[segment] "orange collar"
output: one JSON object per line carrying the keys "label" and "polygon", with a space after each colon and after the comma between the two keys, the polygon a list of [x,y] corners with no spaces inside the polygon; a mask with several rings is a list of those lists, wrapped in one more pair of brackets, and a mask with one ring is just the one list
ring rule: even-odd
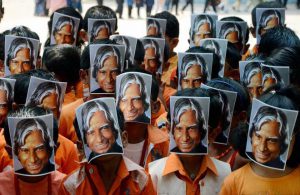
{"label": "orange collar", "polygon": [[[178,155],[174,153],[171,153],[168,158],[163,172],[163,176],[164,176],[168,174],[177,172],[181,175],[184,176],[189,177],[184,168],[180,160]],[[213,172],[217,177],[218,175],[218,173],[216,168],[213,162],[209,157],[205,155],[203,158],[199,172],[196,178],[200,177],[204,172],[209,170]]]}

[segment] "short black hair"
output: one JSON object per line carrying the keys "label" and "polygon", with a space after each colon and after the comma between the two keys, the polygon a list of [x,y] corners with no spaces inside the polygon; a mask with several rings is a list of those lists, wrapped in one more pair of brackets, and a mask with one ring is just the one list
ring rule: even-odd
{"label": "short black hair", "polygon": [[287,27],[279,26],[275,27],[267,30],[261,37],[261,38],[259,46],[259,53],[261,53],[267,56],[269,56],[272,51],[279,48],[286,47],[291,47],[300,46],[300,42],[299,38],[293,30]]}
{"label": "short black hair", "polygon": [[268,58],[266,58],[265,63],[274,66],[288,66],[289,68],[290,79],[290,83],[300,88],[300,76],[299,78],[300,72],[300,57],[299,59],[300,53],[300,46],[296,46],[298,47],[287,47],[276,49],[272,52]]}
{"label": "short black hair", "polygon": [[45,48],[42,60],[43,65],[48,71],[53,72],[54,72],[57,77],[59,77],[60,81],[64,82],[68,82],[68,84],[74,84],[80,80],[79,72],[80,68],[80,52],[78,48],[77,47],[66,44],[62,44],[60,45],[56,45]]}
{"label": "short black hair", "polygon": [[167,11],[163,11],[163,12],[158,13],[154,15],[154,18],[165,19],[166,19],[167,22],[166,27],[166,33],[165,31],[166,36],[167,36],[171,38],[178,38],[179,36],[179,24],[178,19],[174,15]]}

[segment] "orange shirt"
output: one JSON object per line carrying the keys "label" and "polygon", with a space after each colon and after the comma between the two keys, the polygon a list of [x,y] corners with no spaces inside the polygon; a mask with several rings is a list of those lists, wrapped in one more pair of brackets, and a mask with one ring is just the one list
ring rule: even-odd
{"label": "orange shirt", "polygon": [[73,122],[75,118],[76,110],[80,105],[84,103],[83,98],[82,98],[80,99],[79,99],[74,102],[62,107],[62,109],[59,122],[59,133],[65,137],[69,139],[76,144],[77,138],[76,132],[73,125]]}
{"label": "orange shirt", "polygon": [[148,125],[148,155],[146,159],[145,169],[148,170],[148,165],[149,163],[164,157],[168,156],[169,152],[169,136],[167,132],[162,131],[156,127],[152,126],[153,125]]}
{"label": "orange shirt", "polygon": [[75,89],[71,90],[73,89],[68,89],[68,86],[64,97],[64,99],[63,106],[67,105],[77,100],[78,99],[83,98],[83,85],[82,81],[81,81],[76,84]]}
{"label": "orange shirt", "polygon": [[13,167],[13,162],[9,155],[8,154],[5,148],[6,143],[3,133],[3,129],[1,129],[0,132],[0,172],[2,172],[8,170]]}
{"label": "orange shirt", "polygon": [[164,66],[161,78],[161,80],[164,84],[165,82],[167,86],[171,86],[170,85],[172,78],[172,72],[176,71],[178,62],[178,56],[177,54],[172,57],[168,59],[168,61]]}
{"label": "orange shirt", "polygon": [[69,140],[61,135],[60,134],[58,138],[59,146],[55,155],[55,160],[57,167],[58,165],[57,170],[63,173],[68,175],[69,174],[76,169],[79,168],[79,163],[77,150],[73,142]]}
{"label": "orange shirt", "polygon": [[149,165],[149,172],[151,175],[154,186],[156,189],[158,194],[182,194],[193,195],[206,194],[211,195],[218,194],[220,187],[223,182],[224,178],[231,172],[229,164],[220,161],[205,155],[201,163],[198,173],[192,176],[191,177],[195,178],[192,180],[188,174],[185,170],[178,155],[173,153],[172,153],[167,157],[154,162]]}
{"label": "orange shirt", "polygon": [[[49,175],[51,177],[50,182],[51,180],[51,195],[59,195],[58,191],[61,184],[65,176],[65,174],[64,174],[57,171],[51,173],[40,181],[35,183],[28,183],[18,179],[20,192],[20,195],[47,195],[48,189],[48,179]],[[14,179],[15,175],[13,171],[14,170],[12,170],[0,173],[0,194],[3,195],[14,195],[16,194],[15,189],[15,184]]]}
{"label": "orange shirt", "polygon": [[268,178],[257,175],[252,169],[249,163],[233,172],[225,179],[220,192],[221,195],[253,194],[285,194],[283,195],[292,194],[300,194],[300,190],[299,186],[300,182],[300,166],[299,166],[289,174],[285,176],[277,178]]}
{"label": "orange shirt", "polygon": [[[109,195],[134,194],[141,194],[150,195],[155,194],[152,182],[149,174],[144,171],[144,169],[125,157],[123,159],[120,163],[118,171],[109,192],[106,192],[101,176],[98,174],[97,167],[91,164],[86,164],[71,174],[64,180],[63,185],[61,185],[60,194],[83,194],[87,195],[94,194],[104,195],[109,194]],[[93,188],[97,191],[98,192],[93,192]]]}
{"label": "orange shirt", "polygon": [[177,91],[178,90],[171,87],[167,86],[166,85],[163,93],[163,97],[165,101],[167,107],[170,108],[170,96],[174,95]]}
{"label": "orange shirt", "polygon": [[1,148],[0,151],[0,172],[7,171],[7,170],[12,169],[13,165],[13,161],[12,160],[6,151],[5,148]]}
{"label": "orange shirt", "polygon": [[205,173],[208,169],[214,173],[215,175],[219,175],[211,159],[207,156],[203,156],[203,160],[199,171],[194,180],[194,181],[191,180],[189,176],[186,172],[177,154],[171,153],[167,161],[165,168],[163,172],[163,176],[167,175],[172,172],[176,173],[177,177],[182,180],[185,181],[186,185],[186,194],[189,195],[195,194],[196,195],[200,194],[200,190],[199,181],[203,176],[204,178]]}

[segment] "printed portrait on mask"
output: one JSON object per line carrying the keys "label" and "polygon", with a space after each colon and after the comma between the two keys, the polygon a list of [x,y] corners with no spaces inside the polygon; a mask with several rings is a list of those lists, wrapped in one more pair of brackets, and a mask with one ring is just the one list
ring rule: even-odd
{"label": "printed portrait on mask", "polygon": [[233,43],[240,53],[243,54],[244,45],[246,44],[247,22],[225,21],[217,21],[216,26],[217,37],[215,38],[226,39],[230,42]]}
{"label": "printed portrait on mask", "polygon": [[144,47],[145,53],[144,57],[144,61],[142,63],[142,68],[147,71],[153,75],[154,75],[157,73],[162,73],[162,71],[164,60],[164,53],[165,41],[164,39],[156,38],[142,38],[141,41]]}
{"label": "printed portrait on mask", "polygon": [[52,111],[53,115],[56,119],[59,119],[62,104],[64,100],[65,90],[66,92],[67,83],[47,80],[35,77],[31,77],[30,80],[25,106],[37,106]]}
{"label": "printed portrait on mask", "polygon": [[5,76],[12,75],[26,72],[28,71],[36,68],[36,63],[38,55],[39,47],[39,41],[34,39],[22,37],[7,35],[5,37]]}
{"label": "printed portrait on mask", "polygon": [[151,111],[150,98],[151,92],[152,76],[148,74],[133,72],[129,72],[121,74],[117,78],[117,91],[116,96],[117,108],[120,110],[124,117],[125,122],[137,122],[150,124],[151,120]]}
{"label": "printed portrait on mask", "polygon": [[89,42],[91,43],[95,41],[96,40],[103,39],[107,39],[112,35],[115,33],[116,20],[114,19],[96,19],[88,18],[88,30]]}
{"label": "printed portrait on mask", "polygon": [[178,90],[182,89],[191,88],[197,88],[201,86],[201,83],[206,83],[207,80],[210,80],[211,75],[212,65],[213,55],[209,53],[178,53]]}
{"label": "printed portrait on mask", "polygon": [[259,44],[261,39],[261,36],[266,33],[266,31],[277,26],[284,26],[285,20],[285,8],[256,8],[256,19],[257,23],[256,28],[256,34],[257,44]]}
{"label": "printed portrait on mask", "polygon": [[208,125],[209,103],[209,98],[197,97],[193,97],[171,96],[170,103],[171,118],[170,145],[170,151],[175,153],[184,154],[196,155],[207,154],[208,134]]}
{"label": "printed portrait on mask", "polygon": [[125,47],[125,58],[124,69],[125,69],[134,65],[135,61],[134,60],[137,43],[137,39],[133,37],[126,36],[120,35],[113,35],[109,38],[112,40],[116,41],[117,44],[124,45]]}
{"label": "printed portrait on mask", "polygon": [[289,67],[279,66],[272,66],[261,63],[262,75],[262,81],[263,91],[265,91],[274,85],[279,85],[282,87],[288,86],[289,84]]}
{"label": "printed portrait on mask", "polygon": [[65,44],[74,45],[76,44],[77,36],[80,20],[79,18],[73,17],[55,12],[54,11],[52,27],[51,31],[50,44],[53,45]]}
{"label": "printed portrait on mask", "polygon": [[91,65],[90,72],[90,89],[91,93],[97,94],[110,93],[115,93],[116,77],[122,72],[123,68],[125,52],[125,45],[97,44],[89,45],[90,49],[90,61]]}
{"label": "printed portrait on mask", "polygon": [[263,77],[262,73],[261,66],[262,61],[240,61],[239,63],[240,77],[240,81],[243,86],[247,89],[250,96],[251,100],[254,98],[257,98],[262,94],[263,90],[262,81]]}
{"label": "printed portrait on mask", "polygon": [[14,88],[16,80],[15,79],[1,78],[0,79],[0,127],[3,127],[3,124],[7,117],[8,113],[12,108],[12,106],[14,99]]}
{"label": "printed portrait on mask", "polygon": [[205,48],[212,51],[214,53],[218,56],[220,60],[220,65],[221,63],[222,67],[218,74],[220,78],[221,77],[224,77],[225,68],[225,64],[227,49],[228,41],[223,39],[209,38],[208,38],[200,41],[200,45]]}
{"label": "printed portrait on mask", "polygon": [[152,36],[162,38],[166,37],[165,36],[167,20],[166,19],[150,18],[148,17],[146,20],[146,32],[147,32],[146,36]]}
{"label": "printed portrait on mask", "polygon": [[120,133],[120,129],[116,109],[115,98],[99,98],[87,102],[81,105],[76,111],[76,116],[78,125],[81,135],[82,141],[84,145],[84,152],[86,157],[89,162],[98,157],[103,155],[114,154],[123,154],[123,148]]}
{"label": "printed portrait on mask", "polygon": [[295,124],[298,112],[297,111],[282,109],[276,107],[270,106],[254,98],[252,105],[251,115],[250,120],[247,140],[246,151],[246,155],[254,162],[262,166],[273,169],[284,170],[286,164],[291,137]]}
{"label": "printed portrait on mask", "polygon": [[13,149],[14,170],[16,174],[27,176],[39,176],[51,173],[51,172],[55,171],[54,154],[53,129],[53,114],[30,118],[24,118],[8,117],[8,122]]}
{"label": "printed portrait on mask", "polygon": [[208,138],[209,142],[210,143],[227,144],[230,131],[231,123],[233,115],[237,93],[232,91],[217,89],[203,84],[202,83],[201,88],[207,89],[207,93],[209,94],[210,98],[210,113],[217,113],[219,114],[211,115],[209,118],[208,124],[209,124]]}
{"label": "printed portrait on mask", "polygon": [[197,15],[193,15],[191,16],[191,20],[190,37],[190,46],[200,46],[200,40],[206,39],[209,38],[215,38],[216,34],[216,22],[218,18],[218,16],[214,14],[201,14]]}

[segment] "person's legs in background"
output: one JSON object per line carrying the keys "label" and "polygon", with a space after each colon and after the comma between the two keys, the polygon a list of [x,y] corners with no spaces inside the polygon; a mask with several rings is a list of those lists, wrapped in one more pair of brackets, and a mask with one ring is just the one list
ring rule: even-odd
{"label": "person's legs in background", "polygon": [[103,4],[103,0],[97,0],[97,4],[100,6],[104,5]]}

